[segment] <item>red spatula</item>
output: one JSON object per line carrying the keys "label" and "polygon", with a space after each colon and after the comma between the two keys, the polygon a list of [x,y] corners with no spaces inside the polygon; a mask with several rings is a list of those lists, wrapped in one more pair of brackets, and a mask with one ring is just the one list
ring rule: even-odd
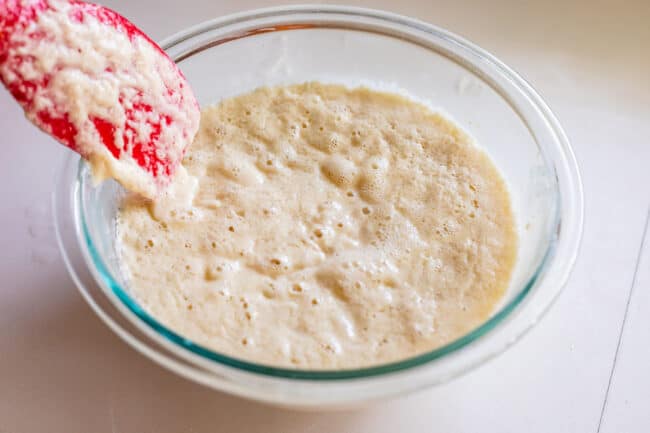
{"label": "red spatula", "polygon": [[196,133],[200,116],[198,104],[186,80],[174,62],[149,38],[124,17],[105,7],[74,0],[0,0],[0,79],[24,109],[27,117],[43,130],[90,161],[96,178],[114,177],[127,188],[151,198],[157,196],[170,182],[181,161],[185,149]]}

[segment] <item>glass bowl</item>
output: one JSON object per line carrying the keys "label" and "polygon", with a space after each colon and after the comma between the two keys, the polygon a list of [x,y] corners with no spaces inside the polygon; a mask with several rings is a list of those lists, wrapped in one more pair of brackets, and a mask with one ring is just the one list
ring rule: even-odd
{"label": "glass bowl", "polygon": [[403,361],[355,370],[319,371],[276,368],[231,357],[200,346],[170,330],[141,308],[131,295],[120,270],[115,247],[115,216],[124,190],[112,180],[93,186],[87,164],[71,155],[63,163],[54,198],[55,215],[60,248],[71,275],[84,298],[103,321],[134,348],[174,372],[211,387],[240,396],[279,405],[304,408],[345,407],[392,396],[444,382],[488,360],[515,342],[538,321],[560,292],[577,255],[583,220],[583,198],[577,165],[566,136],[551,111],[534,90],[512,70],[480,48],[444,30],[413,19],[374,10],[334,6],[295,6],[258,10],[220,18],[195,26],[160,43],[180,66],[203,105],[265,85],[285,84],[315,80],[360,85],[402,92],[440,108],[461,125],[487,150],[503,173],[509,185],[518,222],[519,244],[518,259],[509,289],[491,317],[479,327],[447,345]]}

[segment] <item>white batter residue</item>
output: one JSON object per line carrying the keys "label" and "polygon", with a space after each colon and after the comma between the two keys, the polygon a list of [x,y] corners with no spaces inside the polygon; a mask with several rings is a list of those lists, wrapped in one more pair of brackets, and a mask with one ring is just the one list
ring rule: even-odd
{"label": "white batter residue", "polygon": [[199,184],[191,207],[154,212],[156,205],[131,195],[124,203],[118,218],[120,254],[130,279],[130,289],[147,310],[166,325],[195,342],[225,354],[265,364],[314,369],[356,368],[399,360],[434,349],[461,336],[486,320],[506,289],[515,260],[517,245],[514,221],[506,185],[490,158],[449,120],[401,96],[365,89],[313,83],[260,89],[203,110],[199,132],[183,164]]}
{"label": "white batter residue", "polygon": [[[113,176],[128,189],[153,198],[167,186],[170,178],[161,166],[153,167],[153,173],[146,171],[131,156],[131,150],[124,144],[124,134],[139,134],[139,141],[147,143],[150,137],[152,124],[160,123],[166,116],[173,121],[162,128],[156,146],[157,154],[169,161],[172,169],[179,165],[185,149],[192,140],[198,127],[200,112],[190,88],[184,82],[179,84],[179,73],[173,62],[160,54],[155,46],[139,34],[132,35],[132,41],[126,32],[119,32],[102,23],[92,14],[84,13],[79,21],[71,4],[66,1],[48,0],[48,8],[39,12],[34,22],[24,31],[6,36],[12,39],[9,57],[32,59],[18,64],[7,62],[0,64],[0,71],[8,86],[25,80],[41,83],[38,87],[25,89],[32,101],[26,115],[38,124],[37,114],[44,110],[59,117],[66,113],[77,131],[75,142],[79,152],[90,161],[96,180]],[[114,133],[116,147],[121,150],[120,157],[116,159],[103,143],[91,118],[98,118],[116,126]],[[150,111],[136,110],[138,117],[130,118],[127,112],[134,104],[143,104],[154,108]]]}

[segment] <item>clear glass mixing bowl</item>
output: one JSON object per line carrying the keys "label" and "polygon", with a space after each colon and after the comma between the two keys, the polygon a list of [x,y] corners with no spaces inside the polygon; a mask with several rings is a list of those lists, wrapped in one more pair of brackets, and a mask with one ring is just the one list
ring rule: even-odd
{"label": "clear glass mixing bowl", "polygon": [[115,216],[123,189],[112,180],[94,187],[86,164],[73,155],[64,161],[54,200],[60,246],[69,271],[91,308],[124,340],[155,361],[185,377],[226,392],[279,405],[308,408],[342,407],[388,397],[446,381],[488,360],[515,342],[540,319],[559,293],[575,260],[582,231],[583,199],[577,165],[564,132],[545,103],[523,79],[487,52],[448,32],[425,23],[386,12],[335,6],[299,6],[259,10],[220,18],[195,26],[162,42],[162,46],[181,67],[203,106],[260,86],[317,80],[355,85],[361,84],[402,92],[439,107],[468,130],[491,155],[509,182],[519,226],[520,247],[514,276],[504,299],[486,323],[444,347],[395,363],[357,370],[315,371],[273,368],[217,353],[176,334],[145,312],[131,296],[119,267],[115,247]]}

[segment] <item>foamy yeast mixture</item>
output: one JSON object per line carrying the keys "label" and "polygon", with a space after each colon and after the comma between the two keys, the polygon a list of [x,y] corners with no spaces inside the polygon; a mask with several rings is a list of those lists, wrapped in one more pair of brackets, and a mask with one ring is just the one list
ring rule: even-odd
{"label": "foamy yeast mixture", "polygon": [[122,259],[131,280],[131,290],[148,311],[172,329],[198,343],[231,356],[271,365],[318,369],[352,368],[394,361],[433,349],[466,333],[486,319],[507,286],[516,255],[516,233],[506,184],[489,158],[454,123],[423,106],[397,95],[356,88],[311,83],[286,87],[263,88],[204,109],[198,134],[183,163],[191,175],[198,178],[198,189],[190,209],[173,209],[130,197],[125,202],[117,221]]}

